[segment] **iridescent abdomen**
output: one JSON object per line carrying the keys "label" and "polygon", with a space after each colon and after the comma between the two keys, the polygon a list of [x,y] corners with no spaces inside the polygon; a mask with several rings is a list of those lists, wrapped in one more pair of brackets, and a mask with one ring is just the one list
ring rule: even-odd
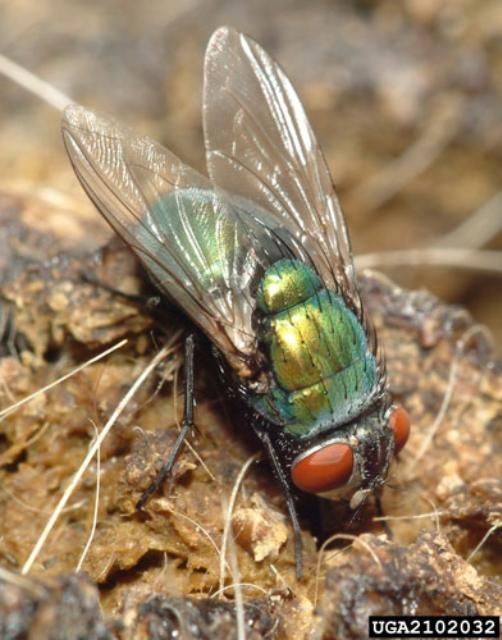
{"label": "iridescent abdomen", "polygon": [[290,433],[300,436],[310,436],[317,432],[344,424],[357,417],[365,407],[376,383],[376,369],[375,358],[368,348],[367,337],[359,319],[347,306],[342,296],[323,287],[319,278],[310,267],[296,260],[280,260],[267,270],[259,286],[258,295],[259,338],[268,354],[270,368],[271,388],[267,393],[254,397],[253,404],[258,411]]}

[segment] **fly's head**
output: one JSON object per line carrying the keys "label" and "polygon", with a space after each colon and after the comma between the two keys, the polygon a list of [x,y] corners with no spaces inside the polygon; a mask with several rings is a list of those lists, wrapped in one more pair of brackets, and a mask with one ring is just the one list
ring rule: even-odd
{"label": "fly's head", "polygon": [[311,446],[296,456],[291,465],[291,476],[293,484],[301,490],[330,498],[349,497],[351,506],[354,510],[363,503],[367,496],[382,486],[385,481],[392,458],[405,446],[410,430],[410,422],[408,414],[402,406],[382,402],[350,423],[318,438]]}

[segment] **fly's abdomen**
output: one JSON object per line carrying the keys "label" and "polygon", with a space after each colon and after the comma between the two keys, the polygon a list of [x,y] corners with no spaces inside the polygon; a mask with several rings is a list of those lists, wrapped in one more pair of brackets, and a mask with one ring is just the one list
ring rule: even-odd
{"label": "fly's abdomen", "polygon": [[368,348],[367,337],[359,319],[347,306],[342,296],[322,287],[321,281],[311,268],[297,260],[280,260],[267,270],[260,284],[257,297],[258,311],[261,316],[261,339],[268,353],[272,382],[270,390],[266,394],[256,397],[253,403],[258,410],[273,422],[283,426],[288,432],[301,436],[309,436],[319,431],[346,423],[357,416],[365,407],[376,383],[376,367],[374,357]]}

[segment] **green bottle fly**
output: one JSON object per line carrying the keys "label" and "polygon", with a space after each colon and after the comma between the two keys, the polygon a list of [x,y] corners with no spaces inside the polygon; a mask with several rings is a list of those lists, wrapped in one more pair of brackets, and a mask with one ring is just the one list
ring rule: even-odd
{"label": "green bottle fly", "polygon": [[[297,575],[302,573],[301,535],[293,494],[301,491],[333,496],[349,496],[354,507],[384,484],[391,458],[406,442],[410,422],[403,408],[392,404],[387,385],[383,358],[360,296],[346,224],[324,158],[298,96],[283,70],[254,40],[230,28],[223,27],[214,32],[206,52],[204,66],[203,118],[208,178],[196,172],[151,139],[138,135],[109,117],[100,116],[75,104],[66,108],[62,127],[65,146],[77,175],[98,210],[137,255],[161,292],[177,305],[210,340],[225,380],[244,405],[244,421],[261,440],[284,492],[295,533]],[[186,388],[185,419],[173,450],[160,471],[155,485],[169,472],[191,426],[192,405],[193,339],[186,340]]]}

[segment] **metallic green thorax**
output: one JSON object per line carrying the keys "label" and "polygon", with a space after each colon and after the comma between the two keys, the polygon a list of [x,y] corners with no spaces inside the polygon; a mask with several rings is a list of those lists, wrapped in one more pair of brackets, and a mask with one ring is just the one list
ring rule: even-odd
{"label": "metallic green thorax", "polygon": [[[206,289],[211,289],[214,283],[220,284],[224,279],[224,274],[228,271],[235,234],[235,227],[219,209],[217,198],[213,191],[191,187],[166,194],[151,206],[147,214],[149,233],[144,233],[140,226],[136,232],[145,246],[150,245],[149,232],[156,229],[166,230],[172,244],[183,251],[177,250],[183,257],[183,267],[195,269],[201,286]],[[156,276],[158,269],[155,264],[149,264],[151,272]],[[173,259],[168,255],[158,257],[171,264]]]}
{"label": "metallic green thorax", "polygon": [[319,431],[347,423],[362,412],[377,381],[375,358],[368,348],[367,336],[358,318],[346,305],[342,296],[323,287],[319,278],[310,267],[299,261],[283,259],[268,268],[258,288],[257,301],[261,329],[258,337],[268,353],[272,374],[271,389],[265,394],[256,396],[253,401],[255,408],[274,423],[283,425],[286,431],[299,436],[310,436]]}

